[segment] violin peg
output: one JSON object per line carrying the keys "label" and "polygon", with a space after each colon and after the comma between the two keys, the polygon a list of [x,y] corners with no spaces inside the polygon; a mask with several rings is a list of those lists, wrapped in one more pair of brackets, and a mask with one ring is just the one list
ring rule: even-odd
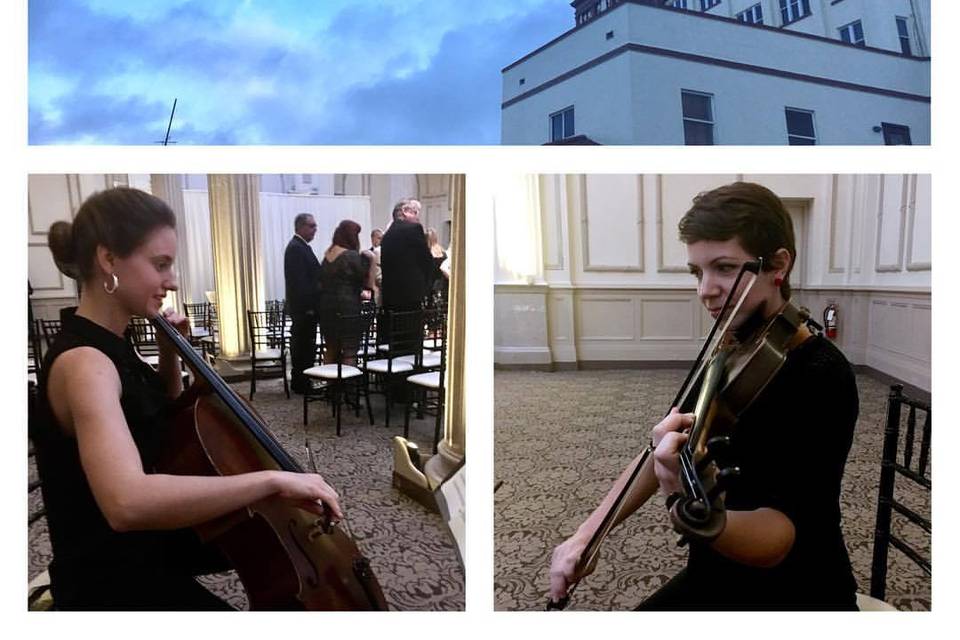
{"label": "violin peg", "polygon": [[740,468],[731,466],[721,469],[717,474],[715,480],[715,484],[709,492],[709,498],[712,504],[716,500],[721,493],[726,490],[729,485],[730,480],[740,476],[741,472]]}

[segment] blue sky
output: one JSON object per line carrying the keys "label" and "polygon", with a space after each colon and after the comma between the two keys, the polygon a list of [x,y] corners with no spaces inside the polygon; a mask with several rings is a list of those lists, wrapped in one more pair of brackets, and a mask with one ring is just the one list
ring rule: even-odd
{"label": "blue sky", "polygon": [[29,0],[29,144],[150,144],[163,138],[173,98],[179,99],[172,138],[180,144],[495,144],[499,142],[500,69],[574,26],[568,0],[151,0]]}

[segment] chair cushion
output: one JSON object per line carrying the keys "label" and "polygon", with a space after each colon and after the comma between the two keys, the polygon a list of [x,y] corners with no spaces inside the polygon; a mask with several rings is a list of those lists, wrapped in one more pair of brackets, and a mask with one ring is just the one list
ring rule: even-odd
{"label": "chair cushion", "polygon": [[[428,349],[424,349],[422,357],[422,366],[428,368],[440,366],[441,358],[439,353]],[[415,356],[411,354],[412,355],[401,356],[397,358],[397,360],[414,364],[415,362]]]}
{"label": "chair cushion", "polygon": [[407,378],[407,381],[413,384],[433,389],[438,389],[440,385],[440,371],[433,371],[414,375]]}
{"label": "chair cushion", "polygon": [[[334,380],[338,378],[338,366],[335,364],[325,364],[327,365],[315,366],[304,370],[303,374],[311,378],[328,379]],[[343,365],[340,369],[340,379],[346,379],[362,375],[361,370],[354,366],[348,365]]]}
{"label": "chair cushion", "polygon": [[281,353],[280,349],[266,349],[264,350],[260,350],[255,352],[254,357],[257,360],[275,360],[280,359]]}
{"label": "chair cushion", "polygon": [[376,373],[386,373],[391,370],[394,373],[401,373],[408,372],[413,370],[413,365],[409,362],[402,360],[402,358],[393,358],[392,369],[389,369],[390,360],[383,359],[367,362],[365,366],[366,370]]}
{"label": "chair cushion", "polygon": [[857,606],[860,611],[897,611],[897,608],[884,601],[876,599],[868,595],[857,592],[856,599]]}
{"label": "chair cushion", "polygon": [[159,367],[159,355],[149,355],[143,356],[145,355],[138,354],[141,360],[146,363],[152,367]]}
{"label": "chair cushion", "polygon": [[431,352],[428,354],[424,354],[422,361],[422,367],[428,368],[439,367],[441,364],[441,354],[436,352]]}

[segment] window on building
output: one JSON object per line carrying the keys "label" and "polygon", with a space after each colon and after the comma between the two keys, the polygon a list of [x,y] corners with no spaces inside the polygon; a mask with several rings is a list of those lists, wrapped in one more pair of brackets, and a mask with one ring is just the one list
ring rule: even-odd
{"label": "window on building", "polygon": [[574,106],[568,108],[550,115],[550,125],[551,131],[550,138],[551,142],[556,142],[575,136]]}
{"label": "window on building", "polygon": [[810,15],[811,13],[809,0],[780,0],[780,5],[782,21],[784,26]]}
{"label": "window on building", "polygon": [[763,24],[762,6],[758,3],[748,9],[737,14],[736,18],[741,22],[749,24]]}
{"label": "window on building", "polygon": [[689,8],[688,4],[688,0],[673,0],[667,4],[674,8],[688,10]]}
{"label": "window on building", "polygon": [[859,46],[866,46],[865,43],[861,21],[857,20],[840,28],[839,31],[841,40],[845,42]]}
{"label": "window on building", "polygon": [[720,4],[721,0],[700,0],[700,5],[701,11],[706,11]]}
{"label": "window on building", "polygon": [[714,118],[712,101],[713,95],[685,90],[682,93],[682,105],[684,132],[684,141],[686,145],[714,145]]}
{"label": "window on building", "polygon": [[910,41],[908,25],[908,19],[903,17],[896,17],[896,22],[899,39],[902,53],[905,55],[912,55],[912,51]]}
{"label": "window on building", "polygon": [[785,111],[789,145],[816,145],[816,137],[814,123],[814,112],[786,107]]}
{"label": "window on building", "polygon": [[897,145],[912,145],[909,126],[887,123],[882,123],[882,130],[884,138],[884,144],[892,146]]}

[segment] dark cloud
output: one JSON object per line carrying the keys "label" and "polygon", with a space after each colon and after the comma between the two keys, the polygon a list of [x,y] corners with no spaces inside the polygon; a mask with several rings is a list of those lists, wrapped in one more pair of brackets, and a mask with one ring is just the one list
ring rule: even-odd
{"label": "dark cloud", "polygon": [[473,25],[447,34],[429,68],[403,79],[397,79],[349,91],[336,110],[342,120],[318,132],[327,144],[498,144],[500,136],[501,69],[534,48],[561,33],[569,20],[557,19],[556,4],[545,3],[522,19]]}
{"label": "dark cloud", "polygon": [[[481,21],[446,33],[427,68],[404,77],[363,84],[359,78],[344,78],[336,60],[304,59],[301,53],[265,38],[256,42],[233,42],[221,37],[225,17],[197,2],[189,2],[154,21],[144,22],[93,13],[81,0],[30,1],[30,74],[52,73],[72,80],[75,89],[45,105],[35,104],[31,94],[29,138],[34,145],[91,139],[108,144],[148,144],[163,137],[172,98],[110,96],[102,87],[102,80],[130,73],[180,78],[190,86],[210,87],[206,95],[181,96],[173,137],[183,144],[497,144],[500,128],[501,68],[569,28],[572,18],[566,1],[545,0],[520,19]],[[402,9],[361,2],[339,13],[327,32],[312,35],[339,44],[344,57],[374,50],[379,42],[413,42],[422,35],[410,30],[411,17]],[[256,78],[272,80],[278,87],[276,94],[240,95],[243,81]],[[400,48],[387,69],[415,69],[422,54]],[[202,122],[203,101],[223,116],[215,125]],[[338,94],[337,87],[352,83],[353,87]],[[48,116],[52,108],[59,117]]]}

